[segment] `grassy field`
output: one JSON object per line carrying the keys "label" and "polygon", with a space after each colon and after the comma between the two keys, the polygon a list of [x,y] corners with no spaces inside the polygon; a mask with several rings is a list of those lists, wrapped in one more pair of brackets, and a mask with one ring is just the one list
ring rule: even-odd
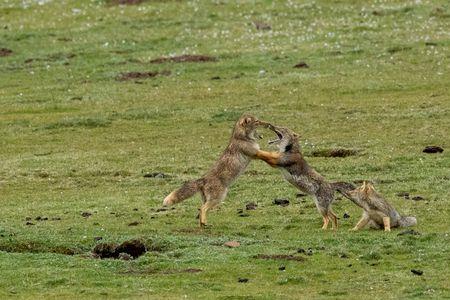
{"label": "grassy field", "polygon": [[[68,298],[265,299],[450,298],[449,236],[450,174],[450,6],[448,1],[148,1],[135,5],[116,5],[116,1],[2,0],[0,6],[0,298]],[[417,216],[420,235],[397,235],[403,230],[349,232],[362,212],[348,200],[335,201],[334,209],[341,219],[339,232],[321,231],[321,219],[310,197],[296,198],[297,191],[282,179],[279,172],[256,160],[233,186],[221,208],[209,215],[210,228],[200,230],[195,219],[201,198],[197,196],[167,211],[158,211],[165,196],[186,180],[198,178],[207,170],[226,146],[234,121],[245,111],[265,120],[289,127],[300,133],[306,160],[330,180],[371,180],[401,213]],[[100,242],[119,242],[136,238],[144,240],[149,251],[135,260],[94,259],[89,253]],[[186,54],[206,55],[216,60],[204,62],[150,62],[155,59]],[[345,158],[315,157],[313,152],[335,148],[357,149],[359,154]],[[257,255],[291,255],[299,260],[259,259]],[[427,145],[439,145],[446,150],[440,154],[421,153]],[[285,208],[271,204],[274,198],[288,198],[291,204]],[[417,201],[396,196],[403,191],[425,199]],[[223,243],[233,240],[241,242],[239,248],[224,248]],[[245,211],[245,204],[256,201],[257,210]],[[270,132],[266,132],[260,146],[266,150]],[[410,269],[423,270],[423,276],[414,275]],[[163,173],[168,176],[143,177],[152,173]],[[302,61],[310,67],[293,68]]]}

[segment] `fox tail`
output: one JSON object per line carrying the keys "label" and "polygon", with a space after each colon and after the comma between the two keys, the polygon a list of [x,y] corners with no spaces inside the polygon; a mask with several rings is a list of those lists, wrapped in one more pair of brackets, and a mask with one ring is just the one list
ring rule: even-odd
{"label": "fox tail", "polygon": [[163,201],[163,205],[166,206],[172,205],[180,202],[186,199],[191,197],[195,194],[200,191],[203,185],[203,181],[202,179],[199,179],[195,180],[189,181],[185,183],[178,189],[170,193]]}
{"label": "fox tail", "polygon": [[399,221],[399,226],[402,227],[408,227],[417,225],[417,219],[415,217],[409,216],[402,216]]}

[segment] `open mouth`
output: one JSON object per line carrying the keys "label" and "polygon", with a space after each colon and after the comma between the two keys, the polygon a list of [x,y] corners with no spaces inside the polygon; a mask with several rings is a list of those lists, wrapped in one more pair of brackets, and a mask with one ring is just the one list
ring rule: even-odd
{"label": "open mouth", "polygon": [[272,125],[269,125],[268,128],[272,130],[277,136],[277,139],[269,141],[268,144],[274,144],[280,142],[282,140],[283,136],[281,132],[275,129],[276,128]]}

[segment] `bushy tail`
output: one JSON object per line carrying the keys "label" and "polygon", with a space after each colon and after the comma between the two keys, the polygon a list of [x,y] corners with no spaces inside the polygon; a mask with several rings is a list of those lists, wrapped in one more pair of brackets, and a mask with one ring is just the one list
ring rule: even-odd
{"label": "bushy tail", "polygon": [[409,216],[405,216],[407,217],[402,216],[399,221],[399,226],[402,227],[408,227],[417,225],[417,219],[415,217]]}
{"label": "bushy tail", "polygon": [[164,199],[163,204],[165,206],[172,205],[180,202],[190,197],[191,197],[195,194],[200,191],[200,190],[203,185],[203,181],[202,179],[199,179],[195,180],[189,181],[185,183],[178,189],[172,192]]}

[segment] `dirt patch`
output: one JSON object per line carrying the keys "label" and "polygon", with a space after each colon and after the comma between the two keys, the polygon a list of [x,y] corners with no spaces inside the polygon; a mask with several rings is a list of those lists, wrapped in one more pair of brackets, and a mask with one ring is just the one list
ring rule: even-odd
{"label": "dirt patch", "polygon": [[159,64],[167,62],[174,62],[178,63],[189,62],[212,62],[217,61],[217,58],[215,57],[204,55],[180,55],[182,56],[163,57],[157,58],[150,61],[150,63],[157,64]]}
{"label": "dirt patch", "polygon": [[305,62],[301,61],[303,62],[299,62],[298,64],[294,65],[294,68],[309,68],[309,65]]}
{"label": "dirt patch", "polygon": [[123,259],[128,255],[135,259],[147,252],[145,245],[139,240],[129,240],[131,241],[126,241],[119,245],[115,243],[101,243],[95,246],[93,250],[94,257],[101,258],[101,259],[106,258],[114,258],[116,259],[121,258]]}
{"label": "dirt patch", "polygon": [[410,199],[410,195],[409,192],[400,192],[396,194],[396,196],[401,197],[403,197],[405,199]]}
{"label": "dirt patch", "polygon": [[143,79],[152,78],[158,76],[168,76],[172,73],[171,72],[167,70],[162,70],[164,71],[143,72],[128,72],[120,73],[116,78],[117,81],[125,81],[139,79]]}
{"label": "dirt patch", "polygon": [[81,215],[82,217],[87,218],[93,215],[91,214],[93,213],[87,212],[82,212]]}
{"label": "dirt patch", "polygon": [[261,22],[258,22],[257,21],[253,22],[253,23],[257,30],[271,30],[272,28],[269,24]]}
{"label": "dirt patch", "polygon": [[288,199],[274,199],[273,202],[274,205],[278,205],[284,207],[288,206],[290,203]]}
{"label": "dirt patch", "polygon": [[344,157],[353,156],[358,155],[359,151],[354,149],[336,148],[332,148],[334,149],[327,149],[314,151],[310,154],[314,157]]}
{"label": "dirt patch", "polygon": [[393,54],[398,52],[407,51],[412,49],[412,47],[408,46],[393,46],[395,47],[388,48],[387,51],[388,53]]}
{"label": "dirt patch", "polygon": [[254,202],[250,202],[246,204],[246,210],[256,210],[258,205]]}
{"label": "dirt patch", "polygon": [[415,269],[411,269],[411,271],[414,275],[418,275],[419,276],[423,275],[423,271],[421,270]]}
{"label": "dirt patch", "polygon": [[146,1],[147,0],[108,0],[107,3],[109,5],[135,5],[140,4]]}
{"label": "dirt patch", "polygon": [[302,262],[305,261],[305,258],[298,256],[282,254],[276,254],[270,255],[264,254],[260,254],[253,257],[257,259],[276,260],[289,260]]}
{"label": "dirt patch", "polygon": [[397,234],[398,236],[407,235],[421,235],[421,233],[412,229],[408,229],[410,230],[406,230],[401,232]]}
{"label": "dirt patch", "polygon": [[12,55],[13,51],[9,49],[5,48],[0,48],[0,57],[3,57]]}
{"label": "dirt patch", "polygon": [[438,146],[426,146],[423,150],[424,153],[441,153],[445,150],[442,147]]}
{"label": "dirt patch", "polygon": [[240,243],[237,241],[227,241],[229,242],[225,242],[223,245],[229,248],[236,248],[240,246]]}
{"label": "dirt patch", "polygon": [[149,173],[146,173],[142,176],[145,178],[169,178],[173,177],[171,175],[160,172],[153,172]]}

